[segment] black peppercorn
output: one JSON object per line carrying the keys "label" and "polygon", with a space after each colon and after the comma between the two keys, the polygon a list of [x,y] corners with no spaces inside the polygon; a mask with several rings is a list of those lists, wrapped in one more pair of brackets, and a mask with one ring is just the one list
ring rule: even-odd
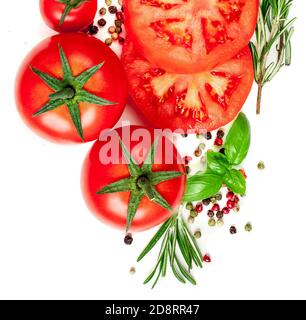
{"label": "black peppercorn", "polygon": [[201,202],[206,206],[209,206],[211,202],[211,200],[209,199],[205,199]]}
{"label": "black peppercorn", "polygon": [[133,241],[133,239],[132,234],[128,233],[130,234],[127,234],[124,240],[124,243],[127,245],[132,245]]}
{"label": "black peppercorn", "polygon": [[217,133],[217,137],[220,139],[223,139],[225,135],[224,131],[223,130],[219,130]]}
{"label": "black peppercorn", "polygon": [[104,27],[107,23],[107,21],[106,20],[102,18],[103,19],[99,19],[98,21],[98,25],[101,27]]}
{"label": "black peppercorn", "polygon": [[212,133],[211,132],[207,132],[205,135],[205,139],[207,140],[211,140],[212,138]]}
{"label": "black peppercorn", "polygon": [[91,25],[88,30],[89,34],[92,35],[96,35],[97,34],[99,30],[97,26],[93,25]]}
{"label": "black peppercorn", "polygon": [[237,234],[237,228],[235,226],[231,226],[230,231],[231,234],[233,235]]}
{"label": "black peppercorn", "polygon": [[108,10],[109,10],[109,13],[114,14],[115,14],[119,11],[118,10],[116,6],[110,6]]}

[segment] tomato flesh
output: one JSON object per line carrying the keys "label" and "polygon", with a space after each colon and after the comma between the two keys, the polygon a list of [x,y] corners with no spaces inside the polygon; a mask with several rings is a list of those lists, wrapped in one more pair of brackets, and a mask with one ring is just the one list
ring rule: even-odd
{"label": "tomato flesh", "polygon": [[194,73],[209,69],[222,62],[230,59],[241,51],[248,43],[254,33],[258,14],[258,0],[138,0],[129,0],[125,1],[126,23],[129,37],[136,46],[138,51],[150,62],[169,72],[182,73]]}
{"label": "tomato flesh", "polygon": [[158,128],[181,129],[185,131],[196,129],[201,129],[209,131],[216,129],[229,123],[237,116],[248,96],[252,86],[254,73],[251,53],[248,47],[243,50],[234,58],[209,70],[193,74],[189,74],[171,73],[164,70],[151,64],[139,54],[131,42],[127,42],[124,48],[122,57],[124,66],[129,80],[129,92],[141,112]]}
{"label": "tomato flesh", "polygon": [[[121,150],[119,152],[116,164],[103,164],[101,161],[101,149],[106,145],[107,141],[97,141],[92,148],[85,160],[82,173],[82,188],[85,201],[89,208],[97,218],[113,227],[124,230],[126,226],[127,214],[130,196],[131,192],[120,192],[109,194],[98,195],[97,192],[103,187],[120,180],[130,177],[130,174]],[[160,193],[173,209],[175,213],[181,203],[185,190],[186,177],[183,162],[175,147],[171,148],[173,157],[173,161],[170,163],[165,161],[165,146],[171,144],[168,138],[162,137],[158,144],[153,172],[166,171],[175,171],[182,172],[183,176],[158,184],[155,189]],[[172,213],[145,197],[144,197],[141,202],[133,221],[131,231],[143,231],[156,226],[162,223],[170,217]],[[130,151],[138,164],[142,165],[155,139],[153,130],[145,129],[149,135],[150,139],[149,143],[139,148],[138,145],[140,141],[131,139],[130,144]],[[145,130],[141,127],[131,126],[129,138],[136,135],[138,129]],[[123,141],[122,127],[116,130]],[[163,152],[160,151],[162,147]]]}

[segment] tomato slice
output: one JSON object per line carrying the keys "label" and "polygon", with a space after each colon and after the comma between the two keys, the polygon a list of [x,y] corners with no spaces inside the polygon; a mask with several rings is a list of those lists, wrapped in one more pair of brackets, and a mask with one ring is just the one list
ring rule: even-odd
{"label": "tomato slice", "polygon": [[190,74],[169,73],[144,59],[137,51],[131,41],[127,41],[123,50],[122,60],[129,80],[129,92],[139,109],[156,128],[181,129],[185,131],[197,129],[211,131],[221,127],[232,121],[240,111],[250,92],[253,82],[254,72],[251,53],[248,47],[244,48],[241,52],[232,59],[211,69],[200,73]]}
{"label": "tomato slice", "polygon": [[170,72],[181,73],[192,73],[202,71],[230,59],[242,50],[247,45],[255,30],[258,13],[258,0],[125,0],[126,24],[130,39],[134,42],[140,52],[151,62]]}

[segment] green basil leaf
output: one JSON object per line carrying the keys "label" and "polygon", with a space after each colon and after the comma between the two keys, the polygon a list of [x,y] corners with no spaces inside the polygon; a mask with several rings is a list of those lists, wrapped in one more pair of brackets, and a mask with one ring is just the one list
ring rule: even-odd
{"label": "green basil leaf", "polygon": [[226,158],[223,154],[216,152],[207,152],[207,162],[208,172],[211,173],[213,173],[222,176],[230,169],[230,165]]}
{"label": "green basil leaf", "polygon": [[239,194],[243,196],[246,194],[246,180],[242,173],[240,171],[233,169],[232,169],[225,174],[223,178],[224,182],[230,190],[232,190],[234,193]]}
{"label": "green basil leaf", "polygon": [[204,174],[199,174],[192,177],[187,180],[186,192],[184,196],[184,201],[188,202],[189,201],[198,201],[209,198],[213,196],[219,192],[222,186],[223,180],[221,176],[207,173],[202,173]]}
{"label": "green basil leaf", "polygon": [[251,139],[251,134],[250,125],[248,120],[246,116],[241,112],[238,117],[234,123],[227,136],[224,146],[227,159],[231,165],[240,165],[246,157],[248,153],[250,145]]}

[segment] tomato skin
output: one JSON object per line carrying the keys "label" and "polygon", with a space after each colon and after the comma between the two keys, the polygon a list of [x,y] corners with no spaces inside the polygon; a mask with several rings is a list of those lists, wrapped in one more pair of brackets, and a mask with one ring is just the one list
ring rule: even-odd
{"label": "tomato skin", "polygon": [[59,143],[81,143],[82,141],[78,134],[69,114],[67,107],[64,105],[37,117],[32,117],[49,99],[49,95],[54,92],[31,70],[30,65],[61,80],[63,75],[58,45],[61,44],[69,60],[74,76],[81,74],[86,70],[104,61],[104,66],[85,84],[84,89],[98,96],[117,103],[116,105],[103,107],[81,102],[79,105],[80,109],[85,142],[92,141],[98,138],[101,130],[113,127],[118,121],[122,114],[126,104],[128,95],[127,90],[127,82],[124,71],[119,60],[109,47],[99,40],[81,33],[68,34],[68,33],[47,38],[36,46],[25,59],[20,68],[17,76],[15,94],[18,111],[27,125],[37,133],[48,140]]}
{"label": "tomato skin", "polygon": [[[128,169],[126,164],[121,162],[123,156],[121,150],[119,153],[120,164],[112,164],[106,165],[101,163],[99,159],[101,147],[105,146],[105,142],[97,141],[92,148],[86,158],[83,166],[81,182],[84,198],[88,207],[95,216],[101,221],[118,229],[124,230],[126,226],[126,219],[130,192],[125,192],[100,195],[96,195],[99,190],[109,184],[130,176]],[[153,171],[179,171],[183,173],[181,177],[164,182],[156,186],[157,191],[165,198],[176,212],[181,203],[185,190],[186,179],[185,170],[180,156],[174,147],[174,159],[177,160],[174,164],[165,164],[164,161],[159,164],[153,165]],[[161,207],[157,204],[144,197],[141,202],[133,222],[131,231],[136,232],[144,231],[160,224],[170,217],[172,213]],[[133,153],[133,148],[140,142],[131,141],[131,148],[133,156],[138,163],[142,164],[150,146],[143,153],[143,157],[140,157],[138,152]],[[143,127],[136,126],[131,126],[131,135],[138,129]],[[154,141],[153,130],[146,129],[150,133],[152,142]],[[122,137],[122,128],[116,129],[120,137]],[[164,142],[166,138],[159,139]]]}
{"label": "tomato skin", "polygon": [[[212,2],[216,3],[218,0],[179,0],[169,2],[183,5],[182,10],[175,6],[173,9],[162,10],[156,3],[166,3],[169,1],[161,0],[127,0],[124,2],[125,22],[129,38],[133,42],[136,47],[138,52],[143,56],[151,63],[169,72],[176,73],[194,73],[209,69],[221,63],[230,59],[240,52],[243,48],[247,46],[254,33],[257,22],[259,4],[259,0],[245,0],[245,6],[238,23],[231,27],[233,40],[227,43],[218,46],[210,52],[205,53],[204,41],[201,45],[194,49],[189,48],[186,50],[179,46],[172,45],[168,42],[164,40],[162,36],[157,36],[158,32],[154,32],[150,23],[155,23],[160,18],[165,20],[168,18],[173,19],[186,17],[191,13],[191,21],[188,26],[192,32],[199,30],[193,39],[205,38],[200,31],[202,27],[198,24],[194,25],[196,19],[198,19],[197,12],[197,7],[205,6]],[[203,13],[203,18],[210,20],[209,15],[215,16],[209,9],[206,17]],[[187,12],[190,5],[194,5],[193,12]],[[150,2],[155,4],[151,6],[144,4]],[[225,22],[226,27],[228,22]]]}
{"label": "tomato skin", "polygon": [[[186,132],[203,130],[206,131],[212,131],[226,125],[235,119],[243,106],[251,90],[254,78],[254,72],[251,52],[248,46],[238,55],[232,59],[219,65],[214,68],[203,73],[218,71],[226,72],[238,68],[242,73],[241,82],[237,91],[235,91],[229,101],[229,107],[223,110],[216,102],[206,95],[204,100],[208,114],[208,119],[201,121],[190,117],[186,117],[175,111],[175,106],[176,100],[173,95],[160,106],[155,105],[151,92],[143,88],[141,83],[144,75],[151,69],[160,69],[155,65],[150,64],[135,48],[135,45],[130,41],[126,41],[123,51],[122,58],[123,65],[127,74],[129,85],[129,92],[133,100],[140,111],[154,127],[158,128],[176,130],[180,129]],[[194,77],[198,83],[197,74],[174,74],[165,72],[171,76],[178,76],[182,78]],[[200,80],[197,88],[205,87]]]}
{"label": "tomato skin", "polygon": [[41,14],[46,24],[51,28],[56,31],[61,32],[75,32],[82,31],[88,27],[93,21],[97,10],[97,0],[88,0],[81,4],[78,8],[72,9],[65,19],[64,23],[60,26],[60,20],[63,14],[65,9],[65,5],[56,0],[40,0],[40,8]]}

